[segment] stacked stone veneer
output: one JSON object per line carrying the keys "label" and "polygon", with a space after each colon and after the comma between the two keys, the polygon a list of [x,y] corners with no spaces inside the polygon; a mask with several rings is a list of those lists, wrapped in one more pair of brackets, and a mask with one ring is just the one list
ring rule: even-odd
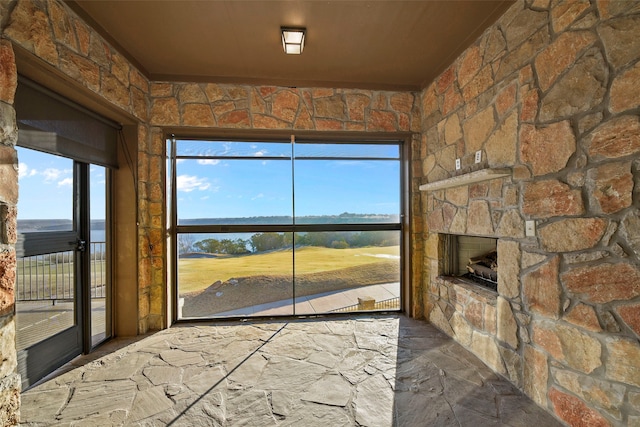
{"label": "stacked stone veneer", "polygon": [[18,183],[17,159],[15,147],[17,132],[15,113],[13,106],[17,77],[11,44],[0,39],[0,362],[0,425],[15,425],[18,420],[20,397],[19,398],[21,380],[17,372],[17,358],[15,344],[15,312],[14,295],[16,271],[16,257],[15,246],[16,242]]}
{"label": "stacked stone veneer", "polygon": [[[422,158],[423,182],[434,182],[472,170],[475,151],[482,150],[483,162],[479,167],[509,168],[510,177],[421,194],[425,221],[425,303],[430,321],[465,345],[544,407],[572,426],[640,425],[640,6],[639,2],[538,1],[518,1],[434,82],[422,92],[424,154]],[[499,279],[497,295],[442,277],[442,233],[498,237]],[[536,237],[525,237],[525,220],[536,221]],[[455,172],[455,158],[462,158],[462,172]]]}

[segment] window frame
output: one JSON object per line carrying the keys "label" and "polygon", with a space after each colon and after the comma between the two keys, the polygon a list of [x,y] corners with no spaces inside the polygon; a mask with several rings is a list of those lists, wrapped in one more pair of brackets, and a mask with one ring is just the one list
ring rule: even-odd
{"label": "window frame", "polygon": [[[411,278],[409,194],[410,186],[410,161],[412,133],[352,133],[302,132],[294,134],[278,132],[267,134],[255,132],[224,132],[216,136],[203,132],[188,133],[178,131],[165,133],[167,160],[167,191],[168,227],[170,244],[167,245],[170,263],[169,274],[169,292],[171,296],[171,311],[172,323],[216,319],[232,320],[238,317],[212,317],[207,319],[189,318],[178,318],[178,234],[205,233],[209,234],[224,233],[303,232],[358,231],[400,231],[400,309],[395,311],[409,313],[412,302],[410,287]],[[226,141],[276,143],[291,143],[292,139],[297,144],[398,144],[398,158],[361,157],[302,157],[297,160],[394,160],[399,162],[399,218],[397,223],[312,224],[262,224],[248,225],[244,224],[178,225],[177,210],[177,177],[176,168],[178,159],[249,159],[253,157],[221,156],[181,156],[176,154],[176,144],[178,140]],[[273,160],[288,160],[294,163],[296,158],[273,157]],[[258,160],[270,160],[270,157],[257,157]],[[323,313],[322,315],[333,315],[333,313]],[[292,216],[295,222],[295,211]],[[295,205],[295,192],[293,196]]]}

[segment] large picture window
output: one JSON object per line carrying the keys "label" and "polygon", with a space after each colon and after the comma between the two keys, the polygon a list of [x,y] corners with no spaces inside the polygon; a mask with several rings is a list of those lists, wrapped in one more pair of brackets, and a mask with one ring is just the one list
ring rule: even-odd
{"label": "large picture window", "polygon": [[173,139],[168,141],[171,214],[174,243],[176,308],[178,319],[228,317],[317,314],[322,313],[400,309],[402,267],[402,141],[328,141],[306,140],[276,141],[240,141]]}

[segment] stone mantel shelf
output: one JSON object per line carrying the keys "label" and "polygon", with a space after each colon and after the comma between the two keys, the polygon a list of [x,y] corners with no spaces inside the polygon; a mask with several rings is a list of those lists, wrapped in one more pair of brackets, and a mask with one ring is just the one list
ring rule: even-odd
{"label": "stone mantel shelf", "polygon": [[434,191],[456,187],[494,179],[502,178],[511,175],[511,169],[489,168],[480,170],[434,182],[421,185],[419,188],[422,191]]}

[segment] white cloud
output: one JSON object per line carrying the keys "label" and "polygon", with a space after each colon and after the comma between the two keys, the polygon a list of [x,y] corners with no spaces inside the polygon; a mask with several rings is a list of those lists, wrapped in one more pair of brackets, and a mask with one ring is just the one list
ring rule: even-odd
{"label": "white cloud", "polygon": [[19,163],[18,169],[19,173],[19,179],[22,178],[30,177],[35,175],[38,173],[36,169],[30,169],[26,163]]}
{"label": "white cloud", "polygon": [[252,200],[261,199],[259,198],[264,198],[264,194],[263,193],[259,193],[259,194],[252,198],[250,199]]}
{"label": "white cloud", "polygon": [[267,154],[267,150],[260,150],[254,153],[254,157],[262,157]]}
{"label": "white cloud", "polygon": [[204,196],[199,199],[201,200],[206,200],[210,198],[209,196]]}
{"label": "white cloud", "polygon": [[218,159],[199,159],[201,160],[197,160],[197,163],[201,165],[216,165],[220,163],[220,160]]}
{"label": "white cloud", "polygon": [[73,184],[73,179],[71,178],[65,178],[63,179],[57,183],[58,188],[59,187],[68,186],[72,186]]}
{"label": "white cloud", "polygon": [[57,179],[62,173],[59,169],[51,168],[47,168],[42,172],[40,173],[44,176],[45,182],[49,182],[57,180]]}
{"label": "white cloud", "polygon": [[67,175],[72,173],[72,169],[65,169],[63,170],[55,168],[48,168],[39,173],[44,177],[44,182],[47,183],[58,181],[62,176]]}
{"label": "white cloud", "polygon": [[202,178],[194,176],[186,175],[178,175],[177,178],[177,190],[179,191],[190,192],[196,190],[202,191],[206,190],[210,188],[210,184],[206,178]]}

